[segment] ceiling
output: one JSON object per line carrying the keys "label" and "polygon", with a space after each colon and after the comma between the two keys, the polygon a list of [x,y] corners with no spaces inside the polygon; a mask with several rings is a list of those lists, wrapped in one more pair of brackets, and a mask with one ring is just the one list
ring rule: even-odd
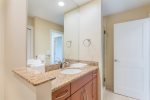
{"label": "ceiling", "polygon": [[[37,16],[44,19],[51,21],[58,24],[63,25],[64,19],[64,13],[72,9],[77,8],[77,7],[90,1],[92,0],[28,0],[28,15],[34,17],[32,16]],[[64,1],[65,5],[64,7],[59,7],[57,3],[60,1]]]}
{"label": "ceiling", "polygon": [[[72,9],[77,8],[77,7],[86,3],[93,0],[28,0],[28,15],[31,16],[37,16],[44,19],[51,21],[58,24],[63,25],[64,21],[64,13]],[[102,15],[105,16],[110,15],[121,12],[138,7],[145,5],[149,3],[150,3],[150,0],[102,0]],[[63,7],[59,7],[57,3],[60,1],[64,1],[65,2],[65,6]]]}
{"label": "ceiling", "polygon": [[147,4],[150,3],[150,0],[103,0],[102,3],[102,15],[105,16],[121,12],[131,9],[139,7]]}

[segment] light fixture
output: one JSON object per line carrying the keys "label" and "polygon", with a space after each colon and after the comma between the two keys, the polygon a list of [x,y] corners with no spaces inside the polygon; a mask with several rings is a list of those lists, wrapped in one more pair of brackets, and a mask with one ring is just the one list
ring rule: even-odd
{"label": "light fixture", "polygon": [[58,4],[58,6],[62,7],[66,4],[62,1],[59,1]]}

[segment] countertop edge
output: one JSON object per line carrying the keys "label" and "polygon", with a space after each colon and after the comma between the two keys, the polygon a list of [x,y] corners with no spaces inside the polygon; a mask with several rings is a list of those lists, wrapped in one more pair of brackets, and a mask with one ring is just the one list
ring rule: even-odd
{"label": "countertop edge", "polygon": [[[35,75],[31,77],[27,77],[27,75],[19,73],[17,70],[18,69],[15,69],[11,71],[21,78],[28,82],[32,85],[34,86],[38,86],[45,83],[49,81],[51,81],[57,78],[55,77],[49,77],[44,80],[35,82],[34,79],[31,78],[36,78],[37,77],[38,79],[38,76]],[[44,74],[43,73],[43,75],[44,75]]]}
{"label": "countertop edge", "polygon": [[57,90],[62,88],[63,87],[68,84],[71,84],[71,82],[75,81],[90,73],[92,73],[94,71],[100,69],[98,67],[96,68],[91,70],[83,74],[82,75],[75,78],[71,80],[70,80],[64,84],[61,85],[54,88],[52,88],[52,92],[58,91]]}

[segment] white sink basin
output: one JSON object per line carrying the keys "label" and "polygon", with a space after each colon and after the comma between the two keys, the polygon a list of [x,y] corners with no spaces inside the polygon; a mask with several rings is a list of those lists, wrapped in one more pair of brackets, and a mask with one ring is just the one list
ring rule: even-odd
{"label": "white sink basin", "polygon": [[81,63],[74,63],[76,64],[72,64],[71,63],[70,68],[83,68],[87,67],[87,64]]}
{"label": "white sink basin", "polygon": [[80,73],[82,71],[79,69],[66,69],[60,72],[63,74],[66,74],[71,75]]}

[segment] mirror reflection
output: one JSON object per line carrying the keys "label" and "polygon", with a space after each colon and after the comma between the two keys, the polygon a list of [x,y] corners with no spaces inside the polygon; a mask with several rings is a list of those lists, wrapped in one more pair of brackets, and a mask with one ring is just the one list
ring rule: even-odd
{"label": "mirror reflection", "polygon": [[61,0],[29,0],[28,3],[28,15],[27,34],[27,65],[36,64],[36,65],[47,64],[56,64],[63,61],[64,59],[64,17],[64,13],[69,11],[74,8],[77,7],[76,3],[75,3],[71,0],[59,1]]}

